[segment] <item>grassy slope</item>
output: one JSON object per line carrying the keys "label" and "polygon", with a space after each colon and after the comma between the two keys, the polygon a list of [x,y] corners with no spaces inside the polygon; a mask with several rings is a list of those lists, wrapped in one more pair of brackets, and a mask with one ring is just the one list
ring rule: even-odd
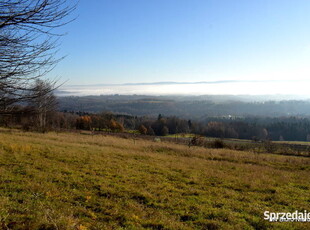
{"label": "grassy slope", "polygon": [[263,220],[263,212],[267,210],[276,212],[302,210],[310,210],[309,182],[310,162],[309,158],[247,153],[227,150],[214,150],[197,147],[191,148],[179,145],[138,140],[122,139],[114,137],[92,136],[77,134],[53,133],[45,134],[25,133],[0,129],[0,228],[19,229],[197,229],[264,229],[269,227],[284,229],[309,229],[309,223],[269,223]]}

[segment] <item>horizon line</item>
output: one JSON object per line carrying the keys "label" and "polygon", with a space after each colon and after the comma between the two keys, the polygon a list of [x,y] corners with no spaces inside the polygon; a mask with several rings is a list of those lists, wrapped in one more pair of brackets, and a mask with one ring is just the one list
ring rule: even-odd
{"label": "horizon line", "polygon": [[216,84],[235,83],[266,83],[285,82],[292,82],[305,81],[309,81],[304,79],[305,80],[227,80],[211,81],[207,81],[187,82],[167,81],[157,82],[146,82],[126,83],[110,83],[104,84],[106,83],[98,84],[84,84],[62,85],[65,87],[71,87],[90,86],[130,86],[149,85],[184,85],[189,84],[193,85],[198,84]]}

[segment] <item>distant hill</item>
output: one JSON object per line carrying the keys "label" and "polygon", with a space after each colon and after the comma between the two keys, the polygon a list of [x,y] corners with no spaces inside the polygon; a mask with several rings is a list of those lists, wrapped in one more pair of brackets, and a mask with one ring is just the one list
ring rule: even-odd
{"label": "distant hill", "polygon": [[127,114],[137,116],[156,116],[163,113],[166,116],[178,116],[183,118],[198,119],[208,116],[269,116],[273,117],[282,116],[310,116],[310,100],[276,100],[274,97],[273,100],[266,100],[266,97],[260,96],[233,96],[227,95],[183,96],[161,96],[127,95],[102,95],[100,96],[71,96],[59,97],[59,109],[62,111],[80,111],[93,113],[108,112]]}

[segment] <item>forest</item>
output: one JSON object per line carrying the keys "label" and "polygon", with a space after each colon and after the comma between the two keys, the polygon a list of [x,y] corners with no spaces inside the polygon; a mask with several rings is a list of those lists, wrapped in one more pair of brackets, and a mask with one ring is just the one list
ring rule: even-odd
{"label": "forest", "polygon": [[29,130],[44,132],[52,130],[87,130],[107,132],[132,132],[144,135],[157,136],[164,136],[176,134],[193,134],[207,137],[224,138],[244,139],[256,141],[270,140],[277,141],[310,141],[310,120],[308,117],[296,116],[283,116],[279,117],[257,116],[204,116],[201,120],[193,119],[186,119],[176,116],[167,116],[164,114],[158,114],[157,117],[151,116],[137,116],[108,112],[93,113],[82,111],[58,111],[56,106],[50,107],[48,103],[45,108],[41,103],[39,108],[37,103],[26,106],[14,106],[9,114],[2,114],[0,117],[0,125],[7,127],[14,127]]}
{"label": "forest", "polygon": [[187,119],[193,119],[200,120],[205,117],[214,116],[264,116],[272,117],[289,116],[310,116],[310,100],[289,100],[277,99],[273,97],[243,96],[221,95],[187,96],[156,96],[134,95],[102,95],[100,96],[73,96],[59,97],[59,109],[62,111],[81,111],[93,113],[99,113],[103,111],[136,116],[150,116],[157,117],[159,113],[168,116],[176,116]]}

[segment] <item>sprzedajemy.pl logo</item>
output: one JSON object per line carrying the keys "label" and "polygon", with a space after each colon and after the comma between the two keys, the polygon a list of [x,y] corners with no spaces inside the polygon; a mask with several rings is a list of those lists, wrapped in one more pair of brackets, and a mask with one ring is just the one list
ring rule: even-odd
{"label": "sprzedajemy.pl logo", "polygon": [[278,222],[276,221],[283,222],[310,222],[310,211],[309,213],[306,209],[302,212],[296,210],[295,212],[273,212],[265,211],[264,214],[264,218],[265,220],[269,220],[271,222]]}

